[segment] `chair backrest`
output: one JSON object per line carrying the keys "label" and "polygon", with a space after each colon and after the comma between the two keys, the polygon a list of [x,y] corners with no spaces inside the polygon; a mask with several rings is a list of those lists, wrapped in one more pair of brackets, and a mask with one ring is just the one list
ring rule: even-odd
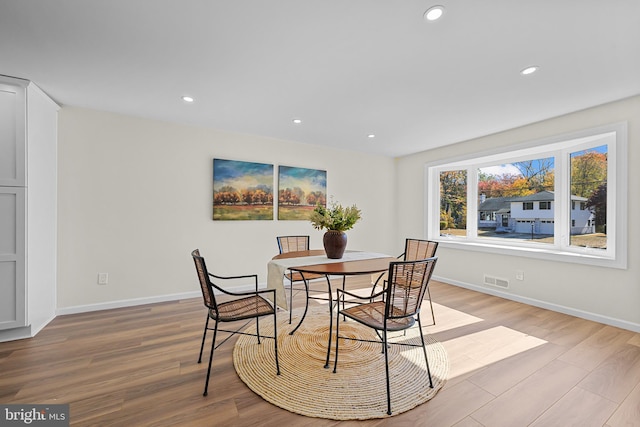
{"label": "chair backrest", "polygon": [[432,257],[427,259],[407,261],[396,261],[390,263],[386,299],[385,317],[389,319],[406,317],[416,315],[419,311],[434,268],[438,257]]}
{"label": "chair backrest", "polygon": [[289,252],[309,250],[309,235],[298,235],[296,236],[278,236],[277,239],[279,251],[280,254]]}
{"label": "chair backrest", "polygon": [[217,305],[215,297],[204,258],[200,254],[199,249],[194,249],[191,254],[194,261],[204,300],[204,305],[210,309],[217,311]]}
{"label": "chair backrest", "polygon": [[404,261],[421,260],[430,258],[435,256],[438,245],[438,242],[434,241],[417,239],[411,239],[407,238],[405,245],[405,250],[403,256]]}

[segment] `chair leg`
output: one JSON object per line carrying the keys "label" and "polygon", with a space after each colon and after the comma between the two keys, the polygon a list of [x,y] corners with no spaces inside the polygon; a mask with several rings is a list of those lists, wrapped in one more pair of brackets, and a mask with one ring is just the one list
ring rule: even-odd
{"label": "chair leg", "polygon": [[[346,276],[343,276],[342,281],[342,290],[345,291],[346,281]],[[342,308],[344,311],[345,307],[345,296],[343,292],[342,297]],[[345,317],[344,315],[343,320],[346,321],[346,316]],[[338,311],[340,307],[338,302]]]}
{"label": "chair leg", "polygon": [[437,324],[436,323],[435,318],[435,313],[434,313],[432,301],[429,287],[427,287],[427,292],[429,300],[430,307],[432,316],[433,325]]}
{"label": "chair leg", "polygon": [[292,308],[293,290],[293,282],[291,278],[290,279],[290,295],[289,308],[289,324],[293,323],[292,322]]}
{"label": "chair leg", "polygon": [[383,272],[384,273],[380,273],[380,274],[376,280],[373,284],[371,291],[371,295],[373,295],[375,294],[375,290],[378,284],[378,283],[382,277],[383,277],[385,273]]}
{"label": "chair leg", "polygon": [[[338,358],[339,342],[339,320],[340,316],[339,309],[336,316],[336,342],[335,347],[334,364],[333,373],[336,373],[337,367]],[[329,330],[329,333],[331,333],[331,330]]]}
{"label": "chair leg", "polygon": [[274,307],[274,314],[273,312],[274,321],[273,319],[274,325],[274,339],[275,357],[277,373],[277,375],[280,375],[279,361],[278,356],[278,344],[277,325],[277,321],[276,312],[277,312]]}
{"label": "chair leg", "polygon": [[424,355],[428,374],[430,384],[430,388],[433,388],[433,383],[431,375],[430,368],[427,355],[421,322],[419,313],[417,317],[418,319],[418,323],[420,334],[422,345]]}
{"label": "chair leg", "polygon": [[215,348],[215,344],[217,333],[218,322],[216,321],[215,320],[214,333],[209,360],[208,369],[203,396],[207,396],[208,392],[208,387],[210,378],[212,362]]}
{"label": "chair leg", "polygon": [[303,313],[300,319],[298,324],[293,330],[289,332],[289,335],[293,335],[301,325],[307,314],[309,305],[309,284],[307,280],[303,276],[303,283],[305,287],[305,308]]}
{"label": "chair leg", "polygon": [[389,363],[388,356],[388,350],[386,350],[388,342],[386,328],[383,331],[383,337],[385,352],[384,350],[385,358],[385,366],[386,378],[387,400],[388,408],[387,412],[388,416],[392,414],[391,408],[390,385]]}
{"label": "chair leg", "polygon": [[204,346],[205,342],[206,335],[208,327],[208,324],[210,317],[208,312],[207,314],[203,335],[198,361],[197,363],[201,363],[201,360]]}
{"label": "chair leg", "polygon": [[259,321],[259,317],[256,317],[256,335],[258,340],[258,344],[261,344],[260,335]]}
{"label": "chair leg", "polygon": [[[343,276],[342,281],[342,290],[345,291],[346,283],[346,276]],[[345,303],[345,294],[343,294],[342,297],[342,309],[344,310],[346,306]],[[343,316],[343,320],[344,322],[348,321],[348,318],[345,316]],[[339,302],[338,304],[338,311],[339,309]]]}

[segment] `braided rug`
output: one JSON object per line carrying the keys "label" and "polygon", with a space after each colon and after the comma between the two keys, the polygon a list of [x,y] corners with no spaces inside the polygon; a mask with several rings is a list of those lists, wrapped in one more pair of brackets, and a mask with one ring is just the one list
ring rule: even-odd
{"label": "braided rug", "polygon": [[[324,369],[329,327],[329,314],[326,306],[311,308],[300,328],[292,335],[288,335],[297,323],[296,319],[289,325],[287,316],[281,315],[278,319],[278,345],[281,376],[276,375],[274,356],[274,342],[271,338],[262,340],[259,346],[255,337],[241,335],[235,345],[233,355],[234,366],[239,376],[248,387],[267,401],[288,411],[306,416],[339,420],[357,420],[387,417],[386,385],[384,359],[380,344],[340,339],[337,373],[333,373],[335,338],[333,342],[329,369]],[[431,399],[445,383],[449,367],[447,353],[441,344],[425,333],[425,339],[434,388],[430,388],[422,348],[392,345],[389,349],[389,362],[391,382],[391,400],[393,416],[405,412]],[[350,320],[345,321],[340,320],[340,335],[375,340],[377,336],[373,330]],[[390,333],[390,341],[420,343],[420,337],[416,326],[408,330],[405,337],[402,332]],[[261,334],[273,335],[273,324],[271,319],[264,318],[260,320]],[[255,332],[255,321],[247,329]]]}

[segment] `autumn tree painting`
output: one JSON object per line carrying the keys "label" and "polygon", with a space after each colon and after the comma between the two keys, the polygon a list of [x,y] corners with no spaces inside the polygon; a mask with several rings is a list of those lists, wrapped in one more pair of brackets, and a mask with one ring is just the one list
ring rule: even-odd
{"label": "autumn tree painting", "polygon": [[278,220],[308,220],[309,215],[317,204],[326,205],[326,171],[313,169],[284,166],[279,166],[278,180],[279,184],[278,199]]}
{"label": "autumn tree painting", "polygon": [[213,164],[213,220],[273,220],[273,165],[258,163],[219,159],[214,159]]}

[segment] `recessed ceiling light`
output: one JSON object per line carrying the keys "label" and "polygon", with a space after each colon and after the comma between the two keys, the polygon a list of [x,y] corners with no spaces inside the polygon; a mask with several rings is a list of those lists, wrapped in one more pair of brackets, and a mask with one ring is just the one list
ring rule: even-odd
{"label": "recessed ceiling light", "polygon": [[530,66],[520,71],[520,74],[524,76],[532,74],[539,70],[539,66]]}
{"label": "recessed ceiling light", "polygon": [[189,96],[182,96],[182,100],[188,103],[190,103],[194,102],[194,98]]}
{"label": "recessed ceiling light", "polygon": [[375,138],[375,134],[368,134],[367,137],[371,139],[374,138]]}
{"label": "recessed ceiling light", "polygon": [[297,118],[292,120],[294,124],[301,124],[302,122],[302,120]]}
{"label": "recessed ceiling light", "polygon": [[444,6],[439,5],[429,8],[424,14],[424,19],[431,22],[437,20],[443,16],[444,12]]}

